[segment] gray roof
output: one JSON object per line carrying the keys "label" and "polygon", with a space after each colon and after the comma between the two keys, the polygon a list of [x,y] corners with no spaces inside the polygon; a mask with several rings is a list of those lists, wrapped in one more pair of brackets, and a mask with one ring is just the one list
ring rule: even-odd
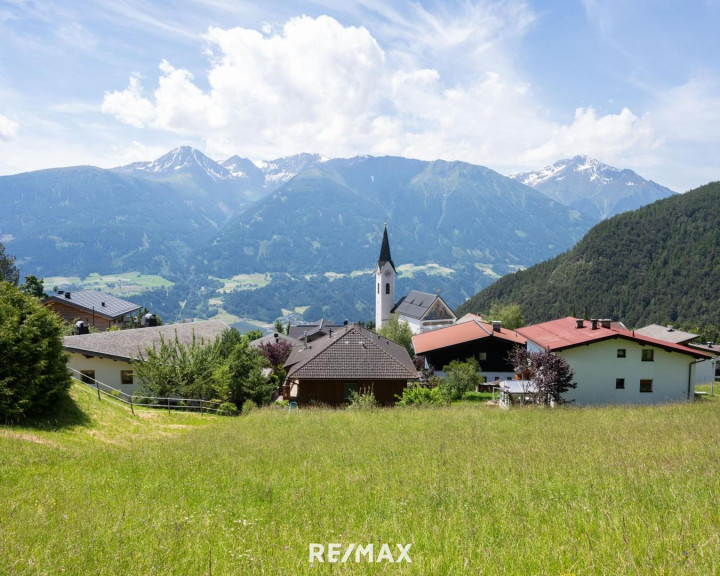
{"label": "gray roof", "polygon": [[53,293],[43,302],[58,302],[91,312],[97,315],[110,319],[130,313],[140,309],[140,306],[131,302],[97,291],[91,290],[85,290],[73,292],[69,291],[62,293]]}
{"label": "gray roof", "polygon": [[258,339],[252,341],[249,345],[253,347],[259,347],[266,344],[274,344],[279,340],[288,342],[292,347],[302,342],[296,338],[284,334],[278,333],[273,333],[264,336]]}
{"label": "gray roof", "polygon": [[67,352],[127,361],[138,358],[140,353],[154,346],[159,348],[161,341],[171,342],[177,337],[178,341],[186,345],[192,344],[193,338],[197,341],[209,343],[220,337],[229,328],[224,322],[217,320],[210,320],[196,322],[149,327],[72,336],[65,336],[63,345]]}
{"label": "gray roof", "polygon": [[412,290],[395,305],[392,312],[412,318],[423,319],[428,311],[437,300],[440,300],[450,313],[452,318],[455,318],[454,313],[439,295],[426,293],[414,290]]}
{"label": "gray roof", "polygon": [[290,325],[288,335],[292,338],[299,340],[303,340],[306,334],[309,342],[324,335],[328,335],[330,330],[336,331],[344,327],[344,325],[333,324],[324,319],[322,319],[317,322],[313,323],[294,325]]}
{"label": "gray roof", "polygon": [[332,337],[326,336],[315,341],[306,348],[302,344],[294,348],[285,365],[288,370],[287,378],[335,380],[412,380],[418,377],[417,371],[409,354],[405,348],[355,324],[350,324],[337,331],[334,331]]}
{"label": "gray roof", "polygon": [[679,330],[678,330],[671,326],[665,326],[653,324],[634,330],[634,334],[678,344],[686,343],[697,338],[699,335]]}

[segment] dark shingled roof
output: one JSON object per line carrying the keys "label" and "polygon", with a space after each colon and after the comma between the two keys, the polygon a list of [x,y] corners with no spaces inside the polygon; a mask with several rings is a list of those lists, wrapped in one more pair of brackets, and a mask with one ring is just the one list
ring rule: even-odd
{"label": "dark shingled roof", "polygon": [[428,310],[434,303],[438,299],[442,301],[454,317],[455,316],[439,295],[420,292],[412,289],[408,294],[399,301],[391,312],[412,318],[423,319]]}
{"label": "dark shingled roof", "polygon": [[350,324],[335,332],[332,337],[324,337],[315,341],[306,348],[302,345],[296,346],[285,364],[288,378],[335,380],[412,380],[418,377],[417,371],[410,356],[405,348],[355,324]]}
{"label": "dark shingled roof", "polygon": [[155,346],[159,348],[162,338],[167,342],[173,341],[177,335],[177,340],[186,345],[190,345],[194,337],[197,342],[202,341],[209,344],[230,328],[224,322],[217,320],[204,321],[149,327],[72,336],[65,336],[63,343],[65,350],[69,352],[126,361],[139,358],[139,352]]}
{"label": "dark shingled roof", "polygon": [[385,263],[389,263],[395,271],[395,266],[392,260],[390,251],[388,235],[387,230],[387,226],[385,225],[382,242],[381,249],[378,261],[378,268],[382,269]]}
{"label": "dark shingled roof", "polygon": [[139,310],[141,307],[133,303],[98,291],[90,290],[85,290],[73,292],[69,291],[62,294],[58,293],[51,294],[43,303],[56,302],[65,304],[94,313],[95,315],[111,319]]}

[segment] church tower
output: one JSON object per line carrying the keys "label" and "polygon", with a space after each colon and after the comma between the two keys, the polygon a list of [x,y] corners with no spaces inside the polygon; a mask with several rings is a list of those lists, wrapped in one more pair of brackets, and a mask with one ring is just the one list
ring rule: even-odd
{"label": "church tower", "polygon": [[394,264],[391,257],[387,229],[387,225],[385,225],[381,249],[375,272],[376,313],[375,318],[376,329],[380,329],[387,324],[390,318],[390,313],[394,305],[394,288],[396,272]]}

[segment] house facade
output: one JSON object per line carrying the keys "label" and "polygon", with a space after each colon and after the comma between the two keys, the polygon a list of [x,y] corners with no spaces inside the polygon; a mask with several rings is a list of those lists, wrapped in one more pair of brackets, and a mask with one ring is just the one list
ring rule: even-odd
{"label": "house facade", "polygon": [[285,365],[287,376],[283,388],[283,398],[296,402],[300,405],[323,404],[334,406],[345,405],[353,392],[372,391],[379,404],[394,404],[409,382],[419,377],[410,356],[405,348],[355,324],[349,324],[331,334],[307,345],[301,344],[294,347]]}
{"label": "house facade", "polygon": [[465,361],[474,357],[478,362],[487,383],[497,380],[506,380],[514,378],[514,369],[507,357],[516,346],[526,347],[526,339],[515,331],[504,329],[500,322],[485,323],[478,316],[463,322],[413,336],[412,340],[415,353],[425,357],[429,365],[440,371],[454,360]]}
{"label": "house facade", "polygon": [[413,334],[420,334],[454,325],[456,318],[455,314],[439,295],[412,290],[406,296],[402,298],[392,310],[400,319],[408,324]]}
{"label": "house facade", "polygon": [[68,322],[81,321],[87,326],[93,327],[102,332],[114,327],[124,327],[129,323],[131,315],[138,312],[141,307],[131,302],[94,290],[72,291],[56,291],[44,300],[43,304],[50,308]]}
{"label": "house facade", "polygon": [[226,324],[218,320],[206,321],[168,325],[72,336],[65,337],[63,343],[64,349],[70,356],[68,367],[72,372],[73,376],[92,384],[96,380],[110,387],[130,395],[134,394],[141,384],[134,375],[133,364],[146,350],[155,347],[159,349],[162,341],[171,342],[176,339],[186,345],[190,345],[193,341],[209,343],[222,336],[229,328]]}
{"label": "house facade", "polygon": [[528,351],[551,350],[566,359],[573,370],[577,388],[564,394],[564,400],[582,405],[599,404],[648,404],[661,402],[682,401],[694,398],[694,380],[698,364],[710,361],[711,357],[707,354],[683,345],[659,340],[639,335],[624,328],[613,327],[609,321],[589,321],[568,317],[522,328],[517,331],[526,338]]}
{"label": "house facade", "polygon": [[694,385],[706,384],[712,382],[720,376],[717,372],[717,357],[720,353],[720,350],[711,342],[704,343],[694,342],[700,335],[680,330],[671,325],[664,326],[662,325],[652,324],[636,330],[635,334],[684,345],[708,353],[714,357],[708,362],[702,362],[697,364],[694,372]]}

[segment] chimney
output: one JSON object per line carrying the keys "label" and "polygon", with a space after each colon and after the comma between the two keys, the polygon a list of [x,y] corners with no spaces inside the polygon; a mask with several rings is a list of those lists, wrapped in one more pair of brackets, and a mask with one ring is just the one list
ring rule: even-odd
{"label": "chimney", "polygon": [[673,325],[667,325],[667,328],[668,332],[673,332],[674,330],[674,329]]}
{"label": "chimney", "polygon": [[329,332],[328,336],[331,340],[332,336],[332,332],[333,334],[332,328],[329,328]]}
{"label": "chimney", "polygon": [[576,329],[579,329],[584,328],[584,320],[582,319],[577,319],[575,320],[576,324]]}
{"label": "chimney", "polygon": [[498,320],[494,320],[496,321],[492,321],[492,326],[493,332],[501,332],[502,322]]}
{"label": "chimney", "polygon": [[597,330],[598,326],[598,320],[596,319],[592,319],[590,320],[591,324],[591,330]]}
{"label": "chimney", "polygon": [[102,308],[103,307],[107,306],[106,305],[106,304],[103,300],[101,303]]}
{"label": "chimney", "polygon": [[71,293],[72,292],[68,291],[66,292],[65,293],[65,298],[67,299],[71,299]]}
{"label": "chimney", "polygon": [[612,321],[611,319],[601,319],[600,322],[602,327],[610,330]]}

